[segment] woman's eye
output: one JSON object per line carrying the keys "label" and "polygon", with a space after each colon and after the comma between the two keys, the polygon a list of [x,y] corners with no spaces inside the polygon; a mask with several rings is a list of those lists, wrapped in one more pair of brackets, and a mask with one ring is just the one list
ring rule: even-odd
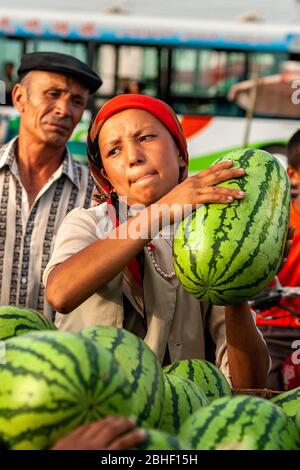
{"label": "woman's eye", "polygon": [[112,148],[110,151],[109,149],[108,156],[113,156],[117,155],[120,150],[120,148],[118,147],[114,147],[116,148]]}
{"label": "woman's eye", "polygon": [[153,140],[153,139],[155,136],[150,134],[148,135],[144,135],[140,137],[141,142],[142,141],[146,141],[147,142]]}
{"label": "woman's eye", "polygon": [[57,98],[59,95],[59,91],[53,90],[51,90],[47,92],[48,96],[55,98]]}

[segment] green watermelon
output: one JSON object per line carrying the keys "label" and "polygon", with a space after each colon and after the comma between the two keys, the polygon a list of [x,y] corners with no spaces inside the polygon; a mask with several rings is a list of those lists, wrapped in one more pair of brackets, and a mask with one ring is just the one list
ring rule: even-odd
{"label": "green watermelon", "polygon": [[300,434],[300,406],[299,406],[297,411],[295,423],[296,423],[296,426]]}
{"label": "green watermelon", "polygon": [[209,404],[209,402],[205,395],[198,386],[191,381],[187,379],[174,375],[165,374],[165,398],[160,427],[162,430],[172,434],[177,434],[184,421],[194,412],[200,408]]}
{"label": "green watermelon", "polygon": [[175,436],[169,434],[159,430],[149,429],[146,431],[147,435],[145,442],[138,446],[135,450],[191,450],[187,443]]}
{"label": "green watermelon", "polygon": [[0,340],[6,340],[12,337],[17,336],[36,330],[57,330],[54,324],[44,316],[38,312],[28,308],[19,307],[15,306],[0,306]]}
{"label": "green watermelon", "polygon": [[297,412],[300,407],[300,387],[296,388],[280,394],[272,398],[271,401],[281,408],[288,416],[294,420],[295,420]]}
{"label": "green watermelon", "polygon": [[217,398],[231,395],[231,389],[225,377],[219,369],[213,364],[205,360],[195,359],[189,360],[181,360],[163,368],[164,373],[178,376],[192,381],[202,390],[210,402]]}
{"label": "green watermelon", "polygon": [[133,405],[132,414],[136,416],[138,425],[146,427],[158,427],[161,417],[165,393],[164,386],[164,380],[161,366],[157,358],[145,342],[133,334],[126,330],[113,327],[92,327],[82,330],[81,334],[85,337],[90,338],[112,353],[114,358],[118,361],[125,373],[131,387],[131,394]]}
{"label": "green watermelon", "polygon": [[211,204],[203,205],[192,213],[179,225],[174,238],[173,249],[173,258],[176,274],[185,289],[199,299],[217,305],[240,303],[258,294],[274,277],[278,270],[282,260],[289,222],[290,190],[289,181],[285,170],[275,157],[265,151],[253,149],[232,151],[218,161],[232,160],[235,167],[246,169],[246,175],[220,184],[220,186],[242,190],[246,192],[244,200],[235,200],[229,204]]}
{"label": "green watermelon", "polygon": [[0,381],[1,385],[0,402],[0,438],[12,449],[47,449],[61,437],[80,425],[110,415],[130,415],[130,388],[123,372],[110,353],[92,341],[75,334],[58,331],[54,332],[33,332],[6,341],[6,364],[0,364]]}
{"label": "green watermelon", "polygon": [[300,449],[300,437],[295,425],[284,413],[281,409],[269,401],[257,397],[240,395],[233,397],[224,397],[216,400],[206,407],[202,408],[185,421],[181,429],[179,436],[197,450],[295,450]]}

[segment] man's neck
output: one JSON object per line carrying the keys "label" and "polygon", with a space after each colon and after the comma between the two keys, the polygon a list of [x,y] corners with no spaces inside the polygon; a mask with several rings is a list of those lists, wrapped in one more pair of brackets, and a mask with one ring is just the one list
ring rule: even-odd
{"label": "man's neck", "polygon": [[52,175],[59,167],[63,160],[65,147],[51,147],[42,143],[35,143],[26,138],[19,136],[17,147],[17,158],[21,182],[27,193],[30,207],[32,205],[37,195]]}

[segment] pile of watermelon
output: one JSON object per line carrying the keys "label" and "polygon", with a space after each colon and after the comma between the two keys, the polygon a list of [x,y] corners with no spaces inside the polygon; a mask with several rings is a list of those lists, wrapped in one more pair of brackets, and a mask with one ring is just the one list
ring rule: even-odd
{"label": "pile of watermelon", "polygon": [[[82,424],[95,421],[109,415],[120,415],[134,417],[138,426],[147,430],[147,440],[138,448],[151,450],[228,449],[300,449],[300,389],[292,390],[269,401],[251,396],[233,396],[227,380],[216,366],[204,360],[183,360],[162,368],[155,356],[143,341],[125,330],[112,327],[94,327],[83,330],[78,334],[56,331],[50,321],[41,321],[39,314],[31,310],[28,322],[24,316],[24,309],[0,307],[0,321],[6,334],[4,359],[0,365],[0,442],[9,449],[48,449],[58,440]],[[15,337],[8,333],[15,331]]]}

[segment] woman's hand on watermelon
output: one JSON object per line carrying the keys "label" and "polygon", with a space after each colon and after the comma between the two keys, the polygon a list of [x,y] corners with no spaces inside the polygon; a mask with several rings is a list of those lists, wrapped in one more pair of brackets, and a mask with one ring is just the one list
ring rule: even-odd
{"label": "woman's hand on watermelon", "polygon": [[173,208],[174,220],[178,220],[182,215],[185,217],[198,205],[212,203],[229,203],[236,199],[240,200],[245,196],[244,192],[237,189],[225,188],[217,185],[220,183],[229,180],[244,176],[246,171],[242,168],[233,168],[233,161],[225,161],[212,166],[194,175],[189,177],[181,183],[176,186],[168,193],[158,201],[158,204],[164,205]]}
{"label": "woman's hand on watermelon", "polygon": [[146,437],[146,434],[144,430],[136,428],[135,422],[131,418],[116,416],[110,416],[96,422],[85,424],[77,428],[69,434],[61,439],[53,446],[51,450],[124,450],[133,448],[145,441]]}

